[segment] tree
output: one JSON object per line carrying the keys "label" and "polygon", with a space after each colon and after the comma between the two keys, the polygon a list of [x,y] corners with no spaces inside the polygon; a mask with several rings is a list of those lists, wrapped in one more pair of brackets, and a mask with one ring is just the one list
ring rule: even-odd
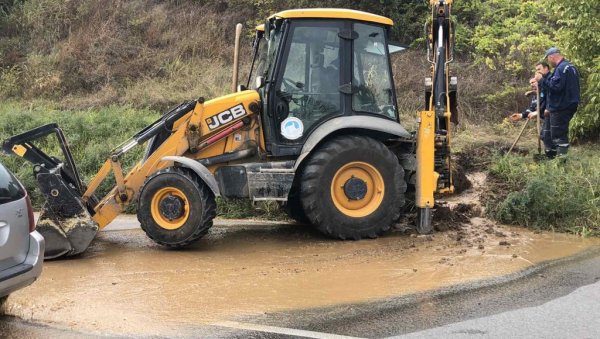
{"label": "tree", "polygon": [[557,22],[560,26],[556,34],[556,45],[562,49],[564,55],[577,67],[581,75],[582,99],[580,107],[571,125],[571,133],[577,139],[581,140],[598,139],[600,135],[600,36],[600,28],[600,0],[546,0],[553,17],[557,18]]}
{"label": "tree", "polygon": [[530,76],[534,65],[541,57],[550,44],[554,36],[555,24],[549,20],[543,1],[533,0],[516,1],[510,0],[488,0],[480,8],[482,12],[481,17],[475,28],[472,43],[475,47],[475,60],[484,63],[493,70],[501,70],[522,78]]}

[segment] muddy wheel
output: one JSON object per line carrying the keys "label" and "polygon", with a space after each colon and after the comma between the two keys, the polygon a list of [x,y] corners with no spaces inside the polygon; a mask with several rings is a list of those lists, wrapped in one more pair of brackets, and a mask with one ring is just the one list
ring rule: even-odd
{"label": "muddy wheel", "polygon": [[150,238],[159,244],[172,248],[178,248],[186,246],[204,236],[212,225],[212,221],[216,214],[216,204],[214,195],[206,185],[193,172],[186,169],[172,167],[164,170],[159,171],[148,178],[142,187],[138,202],[138,217],[141,227]]}
{"label": "muddy wheel", "polygon": [[304,211],[301,201],[298,189],[293,187],[288,196],[288,200],[280,206],[282,210],[286,213],[288,217],[292,219],[301,224],[310,224],[310,222]]}
{"label": "muddy wheel", "polygon": [[388,230],[399,215],[404,202],[406,187],[403,170],[394,154],[381,143],[371,138],[362,136],[342,136],[333,139],[317,150],[310,158],[302,174],[301,187],[301,199],[304,210],[309,220],[323,233],[336,238],[347,239],[375,238],[380,234]]}

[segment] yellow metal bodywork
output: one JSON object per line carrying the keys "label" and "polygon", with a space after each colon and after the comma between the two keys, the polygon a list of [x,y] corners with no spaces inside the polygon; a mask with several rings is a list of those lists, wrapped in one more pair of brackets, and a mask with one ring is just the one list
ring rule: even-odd
{"label": "yellow metal bodywork", "polygon": [[418,167],[416,181],[416,205],[421,208],[433,208],[435,203],[434,198],[434,192],[436,191],[439,175],[435,170],[435,111],[421,111],[419,114],[419,125],[417,135],[417,153],[416,155]]}
{"label": "yellow metal bodywork", "polygon": [[314,18],[337,19],[347,19],[363,21],[393,26],[393,20],[389,19],[389,18],[361,11],[347,9],[327,8],[316,8],[314,9],[299,9],[282,11],[271,16],[269,19],[276,18]]}
{"label": "yellow metal bodywork", "polygon": [[[257,146],[264,144],[259,140],[263,137],[258,129],[257,115],[250,110],[250,104],[254,103],[258,104],[260,99],[257,91],[247,90],[249,91],[238,92],[208,101],[203,104],[197,103],[195,109],[176,121],[173,126],[172,134],[146,160],[135,165],[123,179],[123,186],[119,189],[119,185],[103,198],[95,208],[95,213],[92,219],[98,224],[100,229],[104,228],[109,223],[130,203],[135,200],[139,191],[147,177],[158,170],[173,166],[172,162],[160,160],[166,156],[183,156],[193,159],[202,159],[231,152],[248,146],[249,142]],[[194,153],[190,152],[188,137],[190,124],[197,124],[200,132],[200,143],[242,119],[250,119],[250,123],[245,127],[222,139]],[[110,158],[96,176],[90,183],[90,188],[84,195],[89,197],[110,171],[105,167],[110,166]],[[242,105],[246,113],[245,115],[230,119],[230,114],[225,113],[230,109]],[[208,126],[210,121],[217,119],[219,115],[227,117],[221,120],[226,122],[212,130]],[[127,200],[122,199],[119,193],[126,192]],[[214,172],[217,167],[213,166],[207,168]]]}
{"label": "yellow metal bodywork", "polygon": [[14,153],[21,157],[23,157],[27,151],[27,150],[24,146],[20,145],[14,145],[12,149]]}
{"label": "yellow metal bodywork", "polygon": [[83,199],[86,203],[102,182],[108,175],[112,167],[111,164],[111,159],[107,159],[101,168],[92,180],[88,184],[86,192],[83,195]]}
{"label": "yellow metal bodywork", "polygon": [[[431,89],[431,95],[429,99],[427,110],[419,112],[418,117],[419,125],[417,135],[417,155],[416,153],[418,167],[416,175],[416,206],[420,208],[433,208],[435,202],[434,197],[434,193],[453,193],[454,189],[451,170],[449,174],[450,178],[448,187],[439,187],[438,182],[440,174],[435,171],[435,154],[437,146],[446,143],[447,147],[450,148],[452,135],[451,130],[451,108],[450,96],[446,92],[445,101],[445,110],[439,119],[443,119],[447,128],[445,135],[438,135],[436,132],[436,113],[434,110],[434,92],[435,82],[432,80]],[[431,73],[432,79],[435,79],[436,71],[435,67],[438,57],[435,52],[436,40],[433,35],[435,31],[432,21],[428,37],[428,42],[433,47],[429,49],[433,52],[432,60]],[[444,78],[446,89],[450,88],[449,84],[450,76],[448,62],[446,64]],[[432,8],[432,18],[440,13],[435,13],[435,5],[440,4],[440,0],[431,0],[430,4]],[[444,160],[446,168],[451,169],[451,160],[448,154]],[[445,48],[445,60],[450,60],[451,56],[450,52],[450,48]],[[451,8],[452,0],[447,0],[443,2]],[[454,33],[450,30],[449,35],[451,38]],[[443,7],[440,6],[439,10],[443,13]],[[449,12],[444,14],[449,17]]]}
{"label": "yellow metal bodywork", "polygon": [[[376,211],[382,203],[385,192],[385,183],[381,174],[376,168],[369,164],[364,162],[350,162],[339,169],[335,174],[332,180],[331,187],[331,196],[334,204],[338,210],[348,216],[358,218],[367,216]],[[357,178],[363,181],[367,187],[367,191],[365,195],[362,199],[354,200],[349,199],[344,190],[345,184],[352,178]]]}

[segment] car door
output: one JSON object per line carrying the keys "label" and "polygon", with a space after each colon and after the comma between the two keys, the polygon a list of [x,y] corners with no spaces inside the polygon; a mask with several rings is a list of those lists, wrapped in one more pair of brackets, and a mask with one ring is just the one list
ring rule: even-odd
{"label": "car door", "polygon": [[15,177],[0,163],[0,271],[22,263],[25,259],[29,249],[29,218],[26,197],[26,191]]}

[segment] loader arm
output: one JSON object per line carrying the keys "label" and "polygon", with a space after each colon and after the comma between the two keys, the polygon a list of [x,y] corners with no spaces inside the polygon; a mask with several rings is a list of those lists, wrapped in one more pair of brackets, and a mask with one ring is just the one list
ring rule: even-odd
{"label": "loader arm", "polygon": [[426,110],[419,112],[418,120],[419,124],[417,134],[417,160],[416,205],[419,209],[417,229],[421,233],[428,233],[432,231],[431,222],[432,214],[431,210],[435,205],[434,193],[452,193],[454,189],[452,179],[450,155],[451,135],[451,122],[457,122],[456,101],[456,78],[450,76],[449,64],[453,61],[453,43],[454,35],[451,17],[452,0],[431,0],[431,21],[425,27],[428,60],[431,65],[431,77],[426,77]]}
{"label": "loader arm", "polygon": [[[90,199],[96,189],[112,170],[115,176],[116,185],[94,208],[94,214],[92,218],[98,225],[101,230],[121,213],[125,207],[134,201],[146,179],[153,173],[173,165],[173,161],[165,157],[183,156],[196,160],[200,160],[215,156],[223,155],[229,151],[225,145],[226,141],[234,132],[247,127],[255,123],[255,115],[258,111],[260,99],[256,91],[245,91],[225,96],[205,102],[202,98],[198,100],[183,104],[137,134],[114,151],[111,157],[107,159],[97,175],[91,180],[88,188],[82,197],[85,201]],[[123,175],[119,159],[125,153],[132,148],[156,137],[164,130],[168,131],[168,136],[161,144],[151,143],[148,147],[146,157],[131,169],[127,175]],[[240,113],[236,114],[233,110],[241,107]]]}
{"label": "loader arm", "polygon": [[[183,157],[182,164],[187,159],[195,162],[193,167],[204,166],[196,161],[224,154],[238,146],[229,138],[232,133],[256,124],[255,114],[258,110],[260,100],[257,91],[243,91],[205,102],[203,98],[182,103],[114,149],[112,153],[86,187],[81,181],[66,139],[61,129],[54,123],[12,137],[3,142],[3,151],[19,156],[34,164],[34,174],[40,188],[46,199],[46,203],[37,224],[37,228],[46,238],[46,259],[81,253],[88,247],[98,230],[105,227],[136,199],[140,189],[150,175],[173,164],[173,157]],[[48,155],[34,145],[35,140],[55,134],[60,145],[63,160]],[[121,165],[122,156],[135,147],[147,143],[146,155],[125,175]],[[111,191],[98,202],[94,193],[111,172],[114,176],[115,184]],[[247,135],[256,135],[247,131]]]}

